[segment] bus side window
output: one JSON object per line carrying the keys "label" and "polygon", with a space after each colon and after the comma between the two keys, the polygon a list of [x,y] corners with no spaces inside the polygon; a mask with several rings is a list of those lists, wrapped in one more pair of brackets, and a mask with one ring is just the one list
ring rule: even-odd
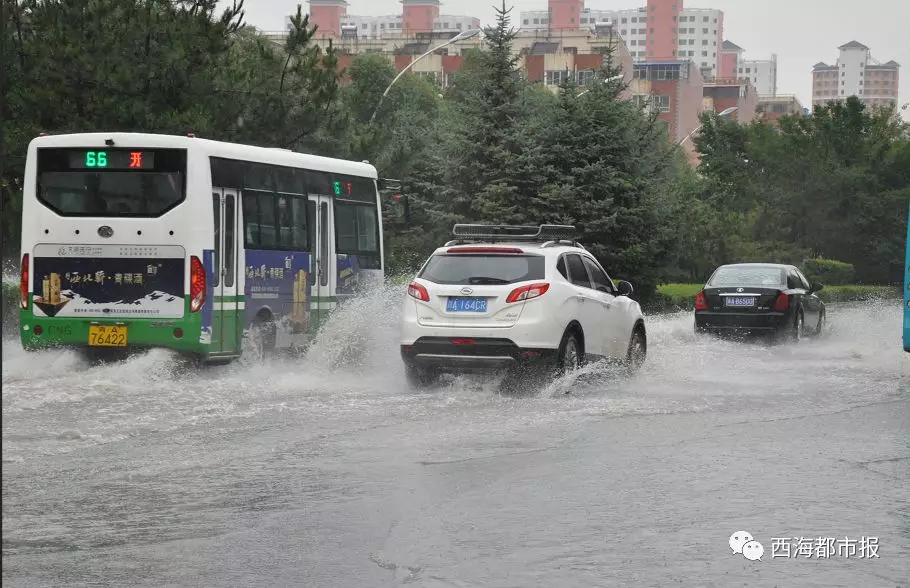
{"label": "bus side window", "polygon": [[291,200],[288,196],[282,195],[278,195],[277,200],[278,227],[279,233],[279,243],[281,249],[289,250],[294,248],[293,238],[294,236],[294,229],[293,214]]}
{"label": "bus side window", "polygon": [[220,195],[213,192],[214,235],[213,273],[214,275],[213,286],[218,287],[220,283],[221,268],[220,264],[221,258],[221,242]]}
{"label": "bus side window", "polygon": [[259,221],[257,201],[256,196],[254,192],[245,191],[242,195],[242,205],[244,218],[245,232],[245,244],[247,248],[257,248],[260,242],[259,233]]}
{"label": "bus side window", "polygon": [[292,205],[292,214],[293,218],[292,223],[292,245],[295,250],[309,250],[309,236],[311,233],[308,229],[311,221],[306,213],[307,199],[300,197],[295,197],[291,199]]}
{"label": "bus side window", "polygon": [[259,245],[265,249],[273,249],[277,247],[279,243],[276,200],[277,199],[273,193],[269,193],[257,192],[259,231]]}
{"label": "bus side window", "polygon": [[310,241],[308,251],[310,255],[310,269],[308,279],[310,287],[315,285],[314,271],[315,267],[315,231],[316,209],[316,203],[311,200],[307,200],[306,209],[307,213],[306,218],[307,233]]}
{"label": "bus side window", "polygon": [[224,232],[225,236],[224,261],[225,268],[224,287],[234,287],[235,261],[235,228],[236,224],[235,199],[235,195],[225,195],[225,221]]}

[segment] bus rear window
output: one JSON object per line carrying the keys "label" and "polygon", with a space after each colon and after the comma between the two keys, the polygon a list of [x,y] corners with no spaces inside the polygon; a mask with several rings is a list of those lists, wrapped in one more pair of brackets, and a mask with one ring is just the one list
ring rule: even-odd
{"label": "bus rear window", "polygon": [[179,204],[185,199],[186,179],[186,151],[173,149],[139,150],[39,149],[38,157],[37,199],[61,216],[76,217],[159,217]]}

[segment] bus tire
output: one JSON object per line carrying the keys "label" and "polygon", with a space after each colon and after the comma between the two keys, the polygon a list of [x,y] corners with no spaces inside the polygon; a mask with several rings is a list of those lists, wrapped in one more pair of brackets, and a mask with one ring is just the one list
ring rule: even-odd
{"label": "bus tire", "polygon": [[276,346],[277,334],[277,324],[270,313],[266,312],[261,312],[254,320],[250,330],[253,339],[263,358],[269,357],[274,354]]}

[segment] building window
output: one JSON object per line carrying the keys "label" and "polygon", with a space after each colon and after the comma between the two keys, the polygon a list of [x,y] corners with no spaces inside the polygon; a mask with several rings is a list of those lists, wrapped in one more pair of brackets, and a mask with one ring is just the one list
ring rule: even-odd
{"label": "building window", "polygon": [[551,70],[545,72],[545,85],[560,85],[568,79],[568,72],[564,70]]}
{"label": "building window", "polygon": [[591,70],[587,70],[583,71],[579,71],[577,78],[577,84],[583,86],[587,85],[587,84],[595,79],[595,71]]}

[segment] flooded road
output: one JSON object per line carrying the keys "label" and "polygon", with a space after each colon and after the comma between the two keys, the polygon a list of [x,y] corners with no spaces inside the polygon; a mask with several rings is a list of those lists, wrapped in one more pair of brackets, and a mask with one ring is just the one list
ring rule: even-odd
{"label": "flooded road", "polygon": [[[160,351],[124,363],[90,368],[65,351],[26,355],[10,340],[3,347],[3,586],[156,586],[459,587],[724,586],[910,587],[910,360],[900,348],[900,304],[829,307],[828,332],[822,339],[777,347],[694,338],[690,314],[649,318],[649,361],[637,377],[595,370],[567,396],[564,381],[526,398],[500,396],[493,381],[459,378],[431,391],[408,393],[398,357],[394,317],[377,321],[388,298],[378,296],[338,315],[326,336],[304,360],[193,371]],[[748,531],[765,549],[760,562],[732,553],[728,540],[736,531]],[[772,552],[772,541],[811,539],[811,554]],[[820,558],[818,538],[856,544]],[[877,557],[869,557],[869,537],[878,541]],[[352,346],[365,350],[351,369]]]}

